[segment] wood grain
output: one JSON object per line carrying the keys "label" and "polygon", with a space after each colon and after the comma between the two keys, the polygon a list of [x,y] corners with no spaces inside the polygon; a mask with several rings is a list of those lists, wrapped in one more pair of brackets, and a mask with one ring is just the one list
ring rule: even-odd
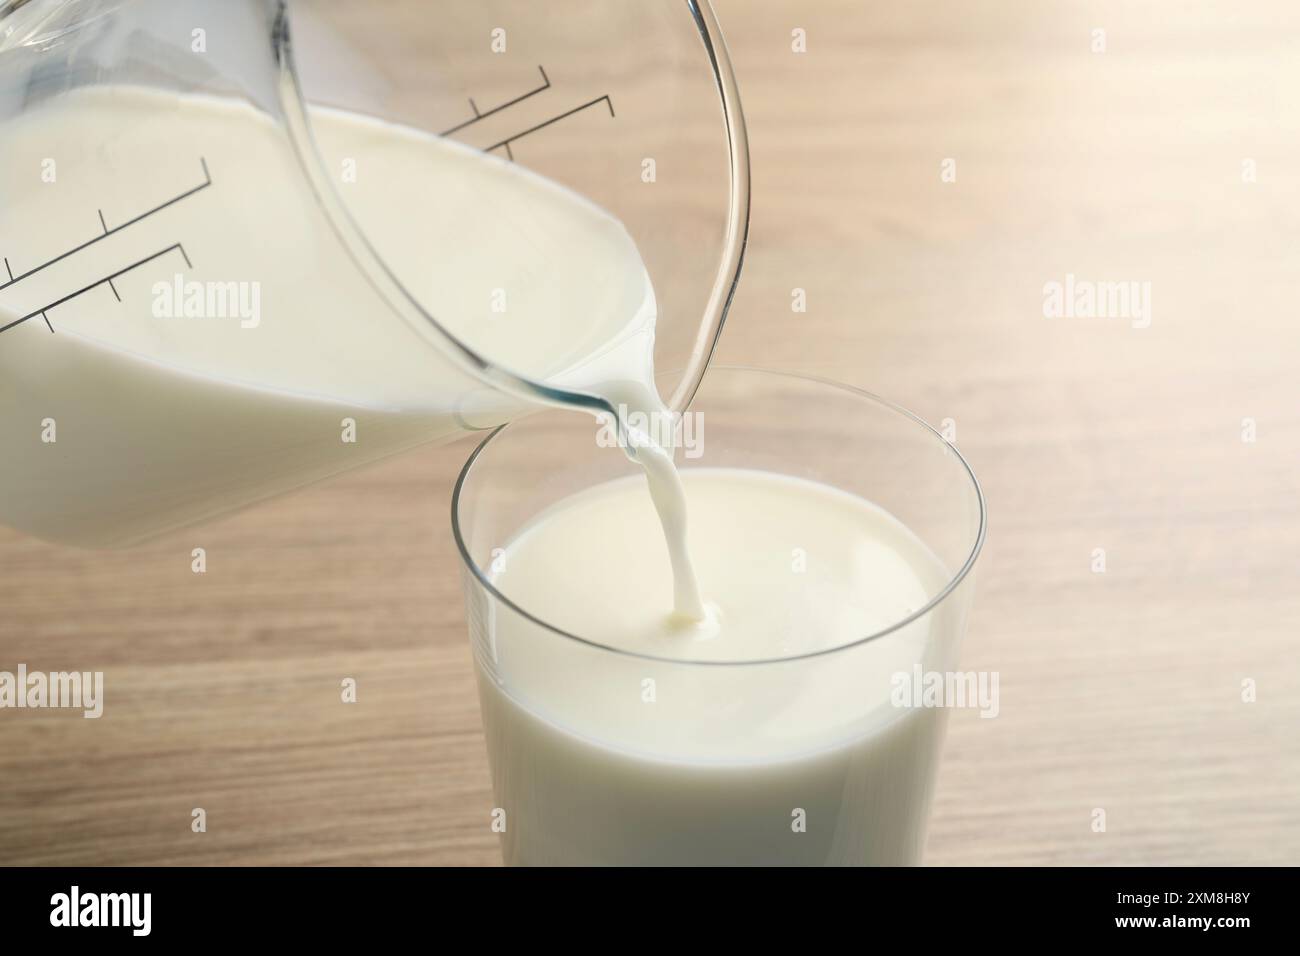
{"label": "wood grain", "polygon": [[[755,210],[747,267],[718,359],[826,374],[895,399],[933,421],[949,418],[987,493],[991,518],[963,665],[1001,672],[1002,714],[994,721],[959,712],[950,725],[926,859],[932,864],[1275,864],[1300,862],[1300,601],[1298,269],[1300,246],[1300,8],[1288,3],[1121,4],[744,2],[717,3],[744,93],[753,153]],[[0,531],[0,669],[104,669],[108,683],[105,716],[97,722],[63,711],[0,711],[0,864],[496,864],[490,788],[447,514],[452,482],[471,445],[419,451],[127,552],[77,552]],[[1043,284],[1066,277],[1151,282],[1153,323],[1043,317]],[[341,678],[358,679],[359,703],[339,705]],[[190,548],[207,548],[208,573],[190,574]],[[208,833],[191,833],[190,810],[207,809]],[[808,53],[790,51],[794,27],[807,30]],[[791,289],[806,289],[808,312],[791,312]],[[1094,27],[1106,29],[1107,52],[1089,52]],[[940,162],[956,159],[957,182],[941,182]],[[1107,572],[1091,572],[1092,549],[1105,548]],[[1258,701],[1242,703],[1242,680],[1257,681]],[[1095,807],[1107,810],[1107,832],[1091,832]],[[1258,440],[1242,442],[1242,419],[1256,420]],[[1258,181],[1242,182],[1245,159],[1257,163]]]}

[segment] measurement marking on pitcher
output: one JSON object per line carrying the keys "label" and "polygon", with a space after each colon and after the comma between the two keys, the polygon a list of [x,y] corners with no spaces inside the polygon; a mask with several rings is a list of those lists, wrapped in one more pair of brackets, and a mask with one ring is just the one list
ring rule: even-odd
{"label": "measurement marking on pitcher", "polygon": [[111,274],[62,297],[7,324],[0,327],[0,334],[37,316],[43,316],[52,333],[54,330],[47,314],[48,311],[100,286],[108,285],[121,302],[113,280],[137,268],[161,257],[173,251],[179,251],[187,266],[192,268],[191,262],[181,243],[177,242],[151,255],[141,259]]}
{"label": "measurement marking on pitcher", "polygon": [[551,84],[543,67],[539,64],[538,69],[543,81],[543,85],[486,111],[480,112],[473,98],[469,98],[470,108],[476,113],[474,117],[444,131],[440,135],[447,136],[464,129],[485,118],[549,89]]}
{"label": "measurement marking on pitcher", "polygon": [[490,152],[496,149],[504,147],[509,158],[513,161],[512,143],[524,137],[547,127],[577,113],[603,102],[607,104],[611,118],[616,116],[610,95],[606,94],[551,118],[486,148],[483,152]]}
{"label": "measurement marking on pitcher", "polygon": [[199,157],[204,177],[204,182],[171,198],[115,227],[108,228],[100,209],[99,217],[104,230],[103,234],[85,242],[15,277],[6,257],[6,268],[10,277],[8,281],[0,285],[1,291],[101,241],[109,236],[121,231],[211,186],[212,181],[205,158]]}

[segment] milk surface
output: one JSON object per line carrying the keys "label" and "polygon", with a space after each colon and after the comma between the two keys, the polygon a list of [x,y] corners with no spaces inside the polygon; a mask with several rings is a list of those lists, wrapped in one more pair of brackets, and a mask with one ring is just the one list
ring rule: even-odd
{"label": "milk surface", "polygon": [[[539,515],[508,544],[492,581],[522,611],[605,649],[551,633],[501,602],[479,599],[470,616],[496,795],[509,823],[502,839],[507,863],[913,863],[919,861],[943,712],[898,708],[891,699],[892,679],[919,664],[932,668],[950,651],[958,628],[939,609],[893,633],[859,645],[859,640],[906,619],[941,589],[947,575],[926,547],[893,517],[860,498],[804,479],[740,469],[686,468],[681,472],[690,519],[687,541],[710,613],[706,622],[686,626],[672,615],[670,576],[653,510],[637,480],[621,480],[586,490]],[[793,827],[801,811],[807,828]]]}

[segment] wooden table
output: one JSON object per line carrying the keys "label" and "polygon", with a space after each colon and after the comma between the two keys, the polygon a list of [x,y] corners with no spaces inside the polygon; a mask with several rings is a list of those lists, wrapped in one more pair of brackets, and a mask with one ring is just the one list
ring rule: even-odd
{"label": "wooden table", "polygon": [[[934,422],[950,417],[988,496],[991,521],[962,666],[1001,673],[1001,715],[992,721],[959,711],[950,724],[926,858],[931,864],[1275,864],[1300,862],[1300,588],[1300,377],[1296,371],[1300,333],[1300,7],[1284,2],[1139,5],[1103,0],[1085,6],[1022,2],[811,3],[719,1],[751,128],[755,206],[747,267],[718,359],[826,374],[892,397]],[[95,722],[66,711],[0,711],[0,864],[496,864],[489,781],[447,514],[452,481],[471,445],[422,450],[127,552],[82,552],[0,531],[0,669],[104,669],[108,683],[105,717]],[[1044,317],[1044,283],[1080,280],[1150,282],[1153,321]],[[190,548],[207,548],[208,573],[190,573]],[[342,678],[358,680],[358,703],[340,704]],[[207,833],[191,833],[192,808],[207,810]],[[793,28],[807,30],[807,53],[790,51]],[[806,289],[807,313],[791,313],[793,288]],[[943,159],[956,159],[956,182],[941,181]],[[1091,52],[1096,27],[1106,30],[1106,53]],[[1106,832],[1093,832],[1094,808],[1106,810]],[[1092,571],[1095,548],[1105,549],[1106,572]],[[1257,701],[1241,700],[1246,679],[1256,681]]]}

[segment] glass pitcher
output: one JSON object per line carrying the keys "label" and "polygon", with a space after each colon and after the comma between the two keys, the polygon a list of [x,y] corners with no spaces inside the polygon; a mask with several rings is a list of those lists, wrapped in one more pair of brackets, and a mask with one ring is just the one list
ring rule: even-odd
{"label": "glass pitcher", "polygon": [[668,376],[667,408],[684,410],[704,373],[737,281],[749,219],[748,155],[736,86],[715,18],[705,0],[516,2],[375,0],[364,4],[262,0],[0,0],[0,522],[48,539],[89,546],[126,545],[428,442],[447,442],[545,405],[612,413],[613,383]]}

